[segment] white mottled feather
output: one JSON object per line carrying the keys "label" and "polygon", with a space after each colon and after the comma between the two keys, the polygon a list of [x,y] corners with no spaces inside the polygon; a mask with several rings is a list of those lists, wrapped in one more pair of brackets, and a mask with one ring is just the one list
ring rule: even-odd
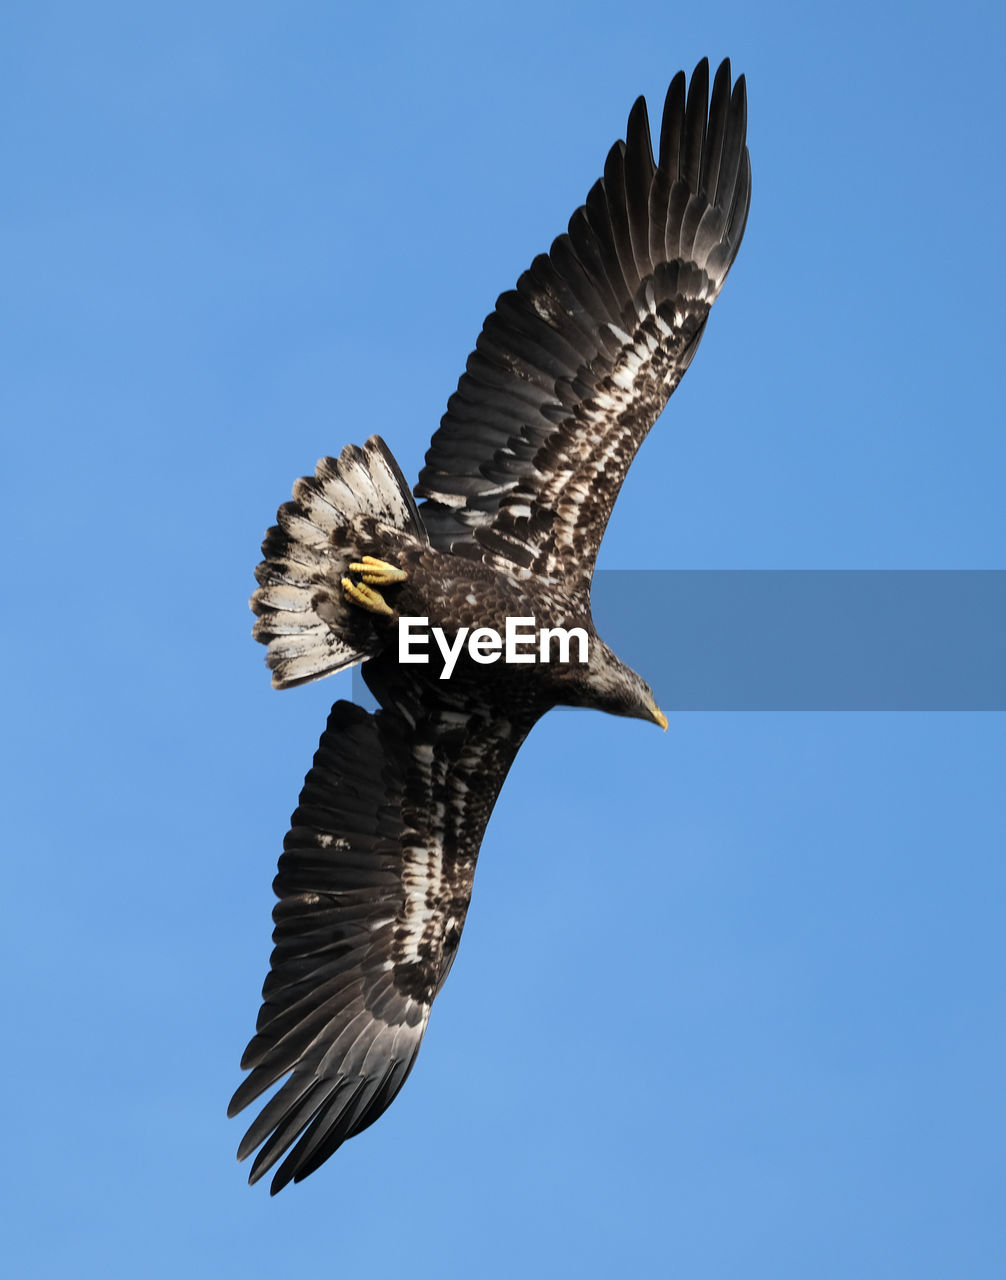
{"label": "white mottled feather", "polygon": [[[417,524],[412,499],[376,436],[360,448],[348,445],[337,459],[320,458],[313,477],[300,477],[293,486],[293,501],[280,508],[277,518],[278,539],[271,530],[263,547],[266,557],[255,572],[260,585],[251,598],[251,608],[259,615],[252,634],[268,646],[267,663],[272,670],[274,687],[284,688],[326,676],[363,660],[368,653],[341,635],[329,620],[342,617],[341,579],[355,555],[354,530],[360,520],[378,521],[395,529],[414,530]],[[317,611],[324,601],[324,619]]]}

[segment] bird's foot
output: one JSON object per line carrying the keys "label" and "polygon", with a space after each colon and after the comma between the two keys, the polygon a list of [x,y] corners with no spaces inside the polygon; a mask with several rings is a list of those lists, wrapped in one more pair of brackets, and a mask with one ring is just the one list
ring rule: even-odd
{"label": "bird's foot", "polygon": [[348,567],[350,571],[361,575],[365,584],[383,586],[406,581],[408,576],[404,571],[385,561],[369,555],[364,555],[361,562],[351,562]]}
{"label": "bird's foot", "polygon": [[364,555],[360,562],[351,562],[348,567],[350,572],[360,575],[362,582],[355,582],[348,577],[343,577],[341,583],[345,597],[351,602],[375,614],[392,617],[395,613],[375,587],[392,585],[407,580],[407,574],[395,566],[375,557]]}
{"label": "bird's foot", "polygon": [[369,586],[362,583],[354,583],[349,577],[343,577],[341,583],[344,595],[351,602],[375,614],[387,616],[393,616],[393,611],[383,598],[380,593]]}

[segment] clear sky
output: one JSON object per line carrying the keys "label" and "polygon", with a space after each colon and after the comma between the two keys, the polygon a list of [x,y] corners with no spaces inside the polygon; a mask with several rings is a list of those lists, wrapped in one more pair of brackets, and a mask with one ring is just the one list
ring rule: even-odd
{"label": "clear sky", "polygon": [[4,1272],[16,1277],[661,1275],[706,1278],[999,1277],[1006,1273],[1004,894],[1006,717],[992,714],[677,713],[669,731],[589,713],[553,713],[522,750],[485,840],[467,930],[412,1078],[385,1117],[306,1182],[271,1200],[233,1161],[242,1127],[224,1116],[268,961],[274,861],[332,698],[350,694],[348,677],[280,695],[271,691],[246,604],[263,529],[314,459],[379,430],[413,477],[485,314],[580,204],[640,91],[656,112],[675,70],[727,55],[748,75],[753,201],[746,239],[694,365],[630,474],[600,555],[605,568],[1004,568],[1003,20],[993,4],[670,4],[342,5],[318,3],[11,3],[0,14],[3,509],[7,516],[4,903]]}

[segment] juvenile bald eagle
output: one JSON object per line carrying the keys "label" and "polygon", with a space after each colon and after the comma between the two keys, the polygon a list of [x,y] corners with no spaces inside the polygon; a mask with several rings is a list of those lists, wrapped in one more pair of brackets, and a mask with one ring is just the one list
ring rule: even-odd
{"label": "juvenile bald eagle", "polygon": [[[644,99],[631,108],[625,138],[609,151],[603,173],[560,237],[495,304],[432,442],[413,498],[389,450],[378,437],[319,462],[314,476],[299,480],[264,542],[252,604],[276,688],[292,687],[359,663],[380,708],[374,715],[345,700],[334,704],[279,859],[273,952],[256,1030],[240,1065],[250,1071],[230,1102],[233,1115],[284,1078],[239,1145],[239,1159],[261,1146],[249,1176],[253,1183],[289,1151],[272,1180],[272,1192],[316,1170],[344,1141],[373,1123],[396,1097],[415,1060],[435,998],[450,970],[464,924],[481,838],[508,769],[533,724],[554,705],[580,705],[667,725],[646,682],[599,641],[591,621],[590,587],[597,550],[630,461],[694,356],[708,316],[741,242],[751,194],[744,80],[720,65],[710,94],[708,64],[702,61],[689,81],[676,74],[666,96],[655,164]],[[489,663],[462,652],[450,679],[441,680],[438,665],[398,664],[397,621],[422,616],[448,636],[514,617],[587,630],[587,662]]]}

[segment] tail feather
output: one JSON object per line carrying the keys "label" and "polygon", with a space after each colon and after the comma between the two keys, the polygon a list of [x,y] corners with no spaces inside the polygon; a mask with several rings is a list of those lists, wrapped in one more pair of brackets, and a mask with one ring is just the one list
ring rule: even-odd
{"label": "tail feather", "polygon": [[337,459],[321,458],[313,477],[300,478],[293,487],[293,501],[283,504],[261,547],[265,559],[255,568],[259,587],[251,597],[251,607],[258,616],[252,635],[268,647],[267,661],[275,688],[287,688],[337,672],[370,656],[376,642],[372,624],[343,601],[340,583],[350,561],[359,557],[362,527],[406,531],[426,543],[427,537],[407,484],[386,444],[375,434],[361,447],[348,445]]}

